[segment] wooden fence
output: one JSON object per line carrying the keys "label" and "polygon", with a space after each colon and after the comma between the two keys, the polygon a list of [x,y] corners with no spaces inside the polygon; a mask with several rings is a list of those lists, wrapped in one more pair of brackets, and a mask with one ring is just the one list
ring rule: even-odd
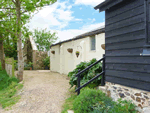
{"label": "wooden fence", "polygon": [[5,58],[5,69],[8,75],[11,76],[15,76],[14,65],[14,59],[12,58]]}

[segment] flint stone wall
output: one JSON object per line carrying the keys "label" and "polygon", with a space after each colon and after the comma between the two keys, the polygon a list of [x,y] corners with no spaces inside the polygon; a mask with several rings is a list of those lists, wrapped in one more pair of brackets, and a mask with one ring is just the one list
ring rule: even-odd
{"label": "flint stone wall", "polygon": [[103,91],[105,94],[106,92],[106,95],[110,97],[115,101],[116,101],[120,98],[122,98],[122,100],[126,100],[130,101],[136,105],[137,106],[139,107],[135,108],[141,113],[150,113],[150,92],[149,92],[142,90],[137,89],[124,86],[121,85],[108,82],[107,81],[105,86],[99,86],[99,89]]}

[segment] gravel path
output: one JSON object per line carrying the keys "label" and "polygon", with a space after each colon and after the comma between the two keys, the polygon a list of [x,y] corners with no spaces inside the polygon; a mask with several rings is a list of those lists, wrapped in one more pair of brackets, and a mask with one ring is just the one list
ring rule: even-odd
{"label": "gravel path", "polygon": [[24,71],[24,84],[23,91],[20,91],[21,98],[17,104],[13,106],[11,110],[5,111],[1,109],[0,112],[1,113],[61,113],[61,107],[64,101],[67,97],[68,88],[70,87],[69,85],[69,81],[66,75],[61,75],[57,73],[53,73],[49,71]]}

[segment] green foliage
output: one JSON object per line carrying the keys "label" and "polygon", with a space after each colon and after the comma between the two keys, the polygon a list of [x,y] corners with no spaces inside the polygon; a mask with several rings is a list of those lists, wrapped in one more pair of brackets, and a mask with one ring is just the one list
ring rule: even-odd
{"label": "green foliage", "polygon": [[69,98],[66,99],[64,104],[63,105],[63,109],[61,113],[68,113],[67,110],[69,110],[73,109],[73,102],[74,100],[77,96],[74,91],[75,90],[69,90]]}
{"label": "green foliage", "polygon": [[0,71],[2,71],[1,61],[0,64]]}
{"label": "green foliage", "polygon": [[137,111],[135,109],[135,105],[133,104],[129,101],[125,101],[119,100],[116,102],[112,101],[112,99],[106,96],[102,91],[93,89],[85,88],[85,89],[81,91],[80,95],[75,98],[73,102],[73,109],[75,113],[137,113]]}
{"label": "green foliage", "polygon": [[52,33],[50,31],[46,31],[46,29],[41,30],[35,29],[33,33],[33,35],[35,42],[37,45],[38,50],[41,51],[46,51],[44,50],[49,51],[50,49],[51,44],[55,42],[58,38],[56,35],[56,32]]}
{"label": "green foliage", "polygon": [[50,57],[46,57],[43,61],[44,66],[49,66],[50,68]]}
{"label": "green foliage", "polygon": [[93,89],[85,88],[75,100],[74,99],[73,105],[73,109],[75,112],[76,113],[82,113],[80,112],[85,113],[90,113],[88,112],[93,111],[93,105],[98,102],[104,103],[102,102],[109,104],[107,105],[111,105],[113,104],[112,100],[103,93],[101,92],[103,91]]}
{"label": "green foliage", "polygon": [[33,63],[31,62],[29,62],[28,66],[31,67],[32,67]]}
{"label": "green foliage", "polygon": [[9,77],[5,70],[4,71],[0,71],[0,104],[1,104],[3,108],[10,106],[16,103],[20,98],[19,96],[15,96],[15,95],[19,89],[20,89],[24,86],[23,85],[18,83],[20,81],[15,77]]}
{"label": "green foliage", "polygon": [[[95,76],[100,73],[101,73],[102,69],[102,64],[101,62],[97,64],[85,72],[81,75],[80,74],[81,78],[81,85],[85,84],[87,82]],[[97,61],[95,58],[90,61],[88,62],[82,62],[78,65],[76,66],[76,70],[75,68],[72,72],[69,72],[68,77],[70,77],[70,81],[69,84],[71,85],[71,89],[74,85],[77,86],[77,77],[74,76],[78,73],[79,68],[81,70],[82,70],[89,66]],[[101,81],[101,77],[99,77],[99,78],[95,80],[88,85],[89,88],[90,86],[93,87],[100,85]]]}

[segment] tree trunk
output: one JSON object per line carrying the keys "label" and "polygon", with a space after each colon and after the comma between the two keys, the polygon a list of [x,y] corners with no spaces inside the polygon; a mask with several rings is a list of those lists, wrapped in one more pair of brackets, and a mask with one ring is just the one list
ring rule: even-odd
{"label": "tree trunk", "polygon": [[2,70],[5,70],[5,61],[4,52],[3,43],[2,36],[0,36],[0,58]]}
{"label": "tree trunk", "polygon": [[19,80],[20,81],[24,80],[23,79],[24,62],[23,55],[22,45],[21,30],[21,20],[20,5],[20,0],[16,0],[16,5],[17,19],[16,23],[17,27],[17,39],[18,39],[17,43],[18,57],[18,70],[17,77]]}

